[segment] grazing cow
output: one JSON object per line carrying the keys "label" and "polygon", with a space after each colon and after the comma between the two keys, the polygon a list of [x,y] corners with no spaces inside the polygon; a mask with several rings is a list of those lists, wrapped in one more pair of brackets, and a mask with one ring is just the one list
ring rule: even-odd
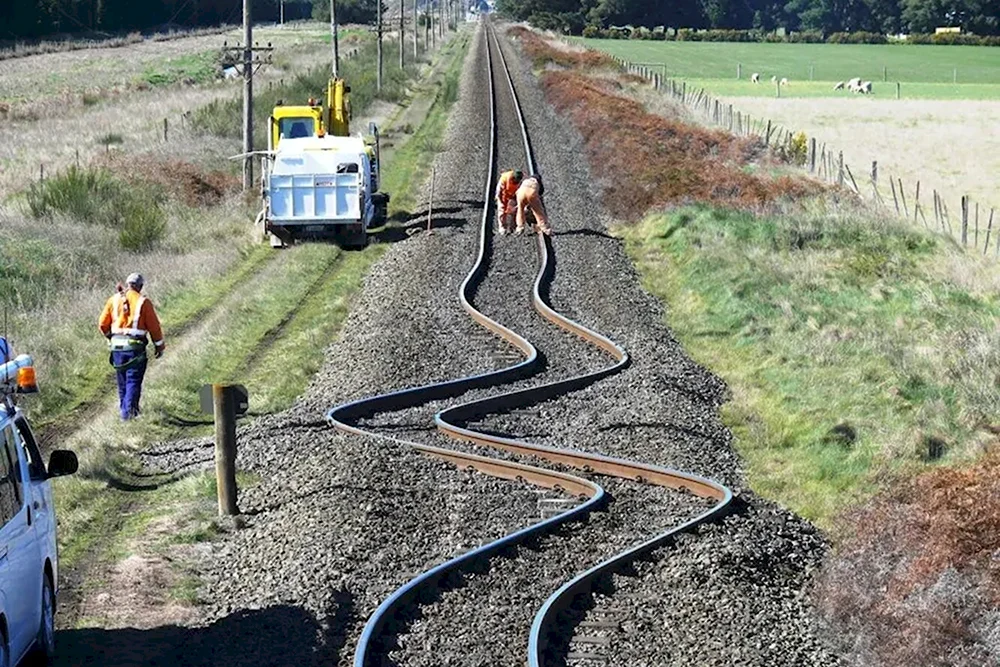
{"label": "grazing cow", "polygon": [[780,83],[779,85],[783,86],[787,86],[789,82],[788,83],[788,79],[783,77],[780,81]]}
{"label": "grazing cow", "polygon": [[751,78],[752,83],[756,84],[760,82],[759,81],[760,74],[756,72],[752,73]]}
{"label": "grazing cow", "polygon": [[845,88],[845,84],[844,80],[839,82],[834,85],[833,90],[842,90]]}
{"label": "grazing cow", "polygon": [[872,90],[872,81],[865,81],[860,84],[860,92],[864,94],[871,94]]}

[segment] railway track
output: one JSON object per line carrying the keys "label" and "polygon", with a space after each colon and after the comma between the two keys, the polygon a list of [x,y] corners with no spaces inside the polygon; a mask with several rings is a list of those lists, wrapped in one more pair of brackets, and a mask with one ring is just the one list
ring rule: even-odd
{"label": "railway track", "polygon": [[[393,624],[456,575],[529,541],[587,540],[579,530],[570,538],[551,536],[563,526],[579,522],[608,501],[604,487],[591,478],[607,477],[614,492],[635,502],[625,502],[622,511],[655,506],[661,488],[705,499],[694,516],[622,545],[612,538],[613,521],[602,528],[607,545],[600,560],[579,573],[567,573],[563,585],[550,595],[536,612],[528,635],[527,664],[538,667],[551,663],[550,649],[575,664],[601,664],[600,648],[620,622],[613,610],[603,610],[600,616],[579,624],[580,610],[602,577],[671,542],[675,535],[725,513],[732,497],[730,490],[711,480],[658,466],[523,441],[471,428],[468,424],[490,415],[529,407],[585,387],[629,367],[629,354],[612,340],[553,310],[544,298],[553,276],[555,249],[547,237],[537,236],[538,269],[531,290],[531,306],[545,321],[600,351],[610,363],[585,372],[561,373],[538,384],[527,381],[546,369],[546,360],[528,339],[476,308],[476,293],[490,271],[492,195],[498,163],[498,95],[509,95],[528,171],[536,171],[529,133],[498,38],[488,24],[482,29],[489,81],[490,153],[476,259],[458,292],[461,307],[478,325],[520,353],[521,361],[486,373],[374,396],[335,407],[326,417],[339,430],[407,444],[420,452],[495,477],[526,481],[539,487],[564,492],[568,499],[545,498],[542,521],[470,551],[417,576],[384,600],[366,624],[355,653],[355,667],[375,665],[392,644],[396,629]],[[409,439],[420,427],[387,432],[368,425],[377,414],[409,410],[454,399],[472,391],[479,397],[438,411],[432,422],[440,434],[475,446],[478,451],[501,454],[484,455]],[[511,459],[527,457],[559,469],[531,465]],[[514,558],[492,569],[502,571],[514,566]]]}

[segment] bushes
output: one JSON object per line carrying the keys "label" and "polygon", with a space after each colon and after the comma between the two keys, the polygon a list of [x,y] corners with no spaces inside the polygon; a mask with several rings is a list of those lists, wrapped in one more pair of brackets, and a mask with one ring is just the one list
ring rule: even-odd
{"label": "bushes", "polygon": [[61,214],[87,224],[99,225],[117,230],[120,247],[130,251],[146,251],[155,247],[166,233],[166,218],[163,208],[163,195],[159,190],[147,184],[127,183],[116,179],[108,170],[72,167],[67,171],[32,186],[26,196],[29,212],[36,219],[51,219],[54,215]]}
{"label": "bushes", "polygon": [[839,32],[831,34],[827,39],[827,43],[836,44],[886,44],[888,40],[885,35],[863,31],[850,33],[844,32]]}
{"label": "bushes", "polygon": [[660,28],[652,29],[631,26],[602,28],[595,25],[587,25],[582,32],[584,38],[720,42],[808,43],[853,44],[885,44],[889,43],[985,46],[1000,46],[1000,36],[979,36],[971,34],[948,33],[936,34],[912,34],[900,41],[890,40],[886,35],[866,31],[846,32],[836,32],[824,37],[821,32],[813,31],[790,32],[784,35],[753,30],[710,29],[698,30],[683,28],[673,31]]}

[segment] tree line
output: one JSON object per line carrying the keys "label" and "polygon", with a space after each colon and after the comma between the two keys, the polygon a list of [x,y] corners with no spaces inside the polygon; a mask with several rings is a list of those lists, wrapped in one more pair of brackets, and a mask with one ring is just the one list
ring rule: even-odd
{"label": "tree line", "polygon": [[[242,22],[242,0],[1,0],[0,5],[0,40],[36,39],[58,34],[115,34],[133,31],[153,31],[167,27],[201,27]],[[255,21],[265,22],[278,21],[280,14],[281,0],[253,0],[252,10]],[[285,0],[285,20],[308,18],[312,11],[312,0]]]}
{"label": "tree line", "polygon": [[663,26],[675,28],[757,30],[768,32],[781,28],[787,31],[808,31],[822,34],[864,32],[887,34],[910,33],[933,33],[937,27],[960,27],[962,31],[979,35],[1000,35],[1000,0],[694,0],[687,2],[672,0],[497,0],[497,11],[518,20],[528,20],[541,27],[579,34],[588,26],[603,28],[625,25],[652,27]]}

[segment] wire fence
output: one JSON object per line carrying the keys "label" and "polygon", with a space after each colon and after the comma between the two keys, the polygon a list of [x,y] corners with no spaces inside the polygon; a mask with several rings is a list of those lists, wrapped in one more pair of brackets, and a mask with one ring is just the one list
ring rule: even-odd
{"label": "wire fence", "polygon": [[[754,117],[711,95],[703,88],[688,87],[687,82],[667,77],[665,65],[658,63],[634,63],[616,56],[612,56],[623,70],[646,81],[655,89],[700,116],[706,121],[739,136],[758,137],[768,146],[781,151],[823,182],[849,190],[878,209],[925,228],[945,235],[957,243],[987,255],[992,247],[992,257],[1000,257],[1000,229],[994,231],[994,222],[1000,228],[1000,219],[995,220],[995,209],[972,199],[968,194],[942,193],[935,189],[928,193],[919,180],[911,187],[904,187],[903,179],[880,175],[878,161],[873,161],[869,169],[855,173],[844,160],[843,152],[801,132],[796,132],[766,118]],[[958,207],[953,217],[947,202],[957,203]]]}

